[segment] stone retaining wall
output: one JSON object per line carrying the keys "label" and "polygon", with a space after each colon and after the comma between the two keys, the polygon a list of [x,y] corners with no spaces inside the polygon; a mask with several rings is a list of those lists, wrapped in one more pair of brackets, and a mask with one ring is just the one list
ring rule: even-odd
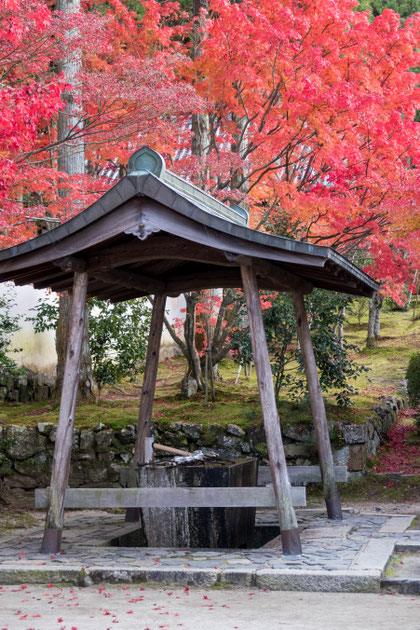
{"label": "stone retaining wall", "polygon": [[[71,487],[117,485],[120,466],[129,464],[132,458],[135,435],[135,425],[129,425],[119,430],[113,430],[100,423],[94,430],[74,430],[72,462],[70,481]],[[4,477],[8,487],[28,490],[37,487],[46,487],[49,483],[56,431],[55,425],[41,422],[35,428],[15,425],[0,428],[0,477]],[[177,422],[163,426],[156,423],[155,436],[157,442],[191,451],[198,449],[215,451],[226,457],[257,456],[263,464],[267,462],[267,450],[263,425],[252,425],[245,430],[235,424],[230,424],[225,428],[218,424],[206,425]],[[347,465],[350,472],[362,472],[368,455],[374,455],[383,435],[389,431],[396,417],[397,410],[404,405],[400,398],[390,397],[379,402],[365,424],[344,424],[331,426],[331,434],[336,464]],[[290,465],[306,465],[317,462],[315,435],[312,426],[283,423],[283,434],[287,460]]]}
{"label": "stone retaining wall", "polygon": [[47,400],[51,395],[51,385],[47,383],[40,381],[38,377],[26,370],[21,374],[14,374],[0,367],[0,400],[10,402],[29,402]]}

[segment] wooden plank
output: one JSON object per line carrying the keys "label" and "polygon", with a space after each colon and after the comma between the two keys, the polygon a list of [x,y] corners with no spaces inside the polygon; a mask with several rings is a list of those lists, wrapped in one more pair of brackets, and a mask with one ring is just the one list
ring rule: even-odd
{"label": "wooden plank", "polygon": [[253,354],[256,370],[270,464],[282,538],[283,550],[284,554],[298,554],[302,551],[296,517],[293,507],[291,492],[291,486],[289,481],[277,407],[264,327],[260,300],[256,275],[252,267],[243,265],[241,270],[251,336]]}
{"label": "wooden plank", "polygon": [[[319,466],[288,466],[287,469],[291,484],[314,483],[322,482],[321,470]],[[258,485],[266,485],[273,482],[272,481],[271,471],[269,466],[259,466],[258,471]],[[337,482],[348,482],[348,477],[347,466],[335,466],[335,478]]]}
{"label": "wooden plank", "polygon": [[307,383],[312,415],[314,424],[319,456],[319,461],[322,473],[323,490],[326,503],[328,518],[336,520],[342,520],[341,504],[334,469],[334,464],[325,407],[315,359],[303,295],[301,291],[297,290],[292,292],[298,334],[303,360]]}
{"label": "wooden plank", "polygon": [[64,513],[64,496],[68,483],[72,445],[74,420],[79,378],[79,372],[86,308],[85,308],[88,277],[86,272],[80,273],[76,272],[74,276],[73,292],[67,348],[55,445],[49,497],[44,536],[41,549],[41,553],[54,553],[60,550]]}
{"label": "wooden plank", "polygon": [[[276,501],[273,487],[245,487],[209,488],[205,487],[179,488],[67,488],[64,506],[68,508],[153,508],[180,507],[188,508],[207,507],[276,507]],[[293,487],[291,493],[294,505],[301,507],[306,506],[306,493],[304,487]],[[48,489],[35,489],[35,504],[37,508],[46,508],[48,501]]]}

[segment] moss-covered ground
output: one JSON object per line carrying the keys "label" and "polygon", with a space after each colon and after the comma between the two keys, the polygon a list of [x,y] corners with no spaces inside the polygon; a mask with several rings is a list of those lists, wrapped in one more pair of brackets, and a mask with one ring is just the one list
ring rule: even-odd
{"label": "moss-covered ground", "polygon": [[[346,483],[339,483],[340,498],[343,503],[351,504],[356,501],[357,502],[400,503],[416,503],[420,502],[420,475],[405,476],[391,475],[388,476],[371,473],[368,475],[359,477],[353,479]],[[308,484],[307,489],[307,499],[310,504],[323,502],[322,488],[320,484]]]}
{"label": "moss-covered ground", "polygon": [[[381,337],[376,348],[366,349],[367,319],[366,313],[359,326],[354,316],[350,316],[345,329],[346,338],[359,348],[353,358],[371,370],[361,376],[354,382],[358,392],[353,398],[354,406],[347,410],[342,410],[335,405],[331,395],[326,397],[328,417],[333,421],[363,422],[372,406],[381,395],[396,394],[396,385],[404,376],[410,355],[420,347],[420,320],[412,322],[412,312],[391,311],[382,314]],[[160,423],[183,421],[191,423],[207,423],[214,422],[224,425],[232,423],[245,427],[262,421],[254,368],[250,377],[241,374],[238,385],[234,384],[238,365],[230,360],[224,360],[219,367],[223,381],[216,383],[216,403],[206,403],[202,393],[186,401],[180,394],[180,382],[185,372],[185,362],[182,356],[160,363],[153,417]],[[125,382],[107,389],[98,403],[77,405],[76,426],[83,428],[93,428],[100,422],[113,428],[119,428],[131,423],[136,423],[141,384],[141,378],[135,383]],[[35,425],[39,422],[57,422],[58,406],[48,402],[28,403],[0,403],[0,422],[4,425],[10,424]],[[310,422],[310,412],[308,404],[296,404],[289,401],[286,392],[281,397],[279,408],[282,421],[301,423]]]}

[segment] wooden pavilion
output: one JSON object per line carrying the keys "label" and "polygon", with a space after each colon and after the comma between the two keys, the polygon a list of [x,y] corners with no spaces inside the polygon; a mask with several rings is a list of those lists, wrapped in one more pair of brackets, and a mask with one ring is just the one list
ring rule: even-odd
{"label": "wooden pavilion", "polygon": [[244,287],[271,471],[284,553],[301,553],[299,532],[293,506],[265,336],[258,290],[263,289],[292,292],[316,435],[328,518],[342,519],[324,404],[315,362],[303,296],[316,287],[368,297],[378,288],[378,284],[352,263],[332,249],[267,234],[247,228],[247,211],[237,207],[229,207],[168,171],[161,156],[145,146],[130,157],[127,175],[88,208],[64,224],[29,241],[0,252],[0,281],[12,280],[19,285],[32,283],[36,289],[49,287],[55,291],[72,293],[72,310],[50,489],[42,551],[50,554],[60,549],[63,525],[65,492],[68,484],[86,296],[95,296],[115,302],[153,294],[154,300],[135,448],[135,464],[146,462],[146,443],[151,431],[152,410],[166,297],[194,290],[231,287]]}

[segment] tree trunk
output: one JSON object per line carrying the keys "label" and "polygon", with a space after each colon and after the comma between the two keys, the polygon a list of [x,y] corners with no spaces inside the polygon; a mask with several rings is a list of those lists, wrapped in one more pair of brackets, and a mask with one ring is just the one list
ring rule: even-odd
{"label": "tree trunk", "polygon": [[[57,133],[59,141],[63,141],[68,137],[69,131],[77,127],[80,123],[80,117],[74,97],[79,91],[77,75],[82,70],[82,60],[78,51],[72,49],[71,45],[67,48],[71,51],[64,57],[58,69],[64,76],[65,80],[71,87],[71,91],[64,92],[63,97],[66,103],[63,111],[59,111]],[[55,395],[59,400],[62,385],[66,352],[66,344],[71,306],[71,297],[61,295],[59,309],[59,321],[56,335],[57,365]],[[58,170],[70,175],[81,174],[85,173],[85,163],[84,144],[82,138],[68,142],[63,142],[58,151]],[[89,346],[88,319],[85,316],[85,328],[83,340],[78,400],[88,402],[94,400],[91,358]],[[66,13],[79,12],[81,4],[79,0],[57,0],[56,10]],[[66,35],[69,40],[76,34],[70,30]],[[60,197],[65,198],[67,193],[64,189],[59,191]]]}
{"label": "tree trunk", "polygon": [[188,366],[187,371],[187,375],[191,375],[196,380],[198,389],[202,391],[203,387],[202,371],[199,354],[196,345],[196,337],[195,333],[196,325],[196,306],[199,294],[196,291],[191,293],[185,294],[186,306],[186,313],[184,325],[184,334],[187,351]]}
{"label": "tree trunk", "polygon": [[337,336],[340,347],[343,348],[344,344],[344,328],[345,310],[345,306],[342,306],[339,312],[339,320],[337,326]]}
{"label": "tree trunk", "polygon": [[413,287],[416,288],[417,286],[418,269],[417,271],[416,269],[414,276],[412,285],[412,289],[410,290],[408,300],[406,306],[407,310],[409,310],[410,309],[413,295]]}
{"label": "tree trunk", "polygon": [[[54,391],[54,399],[60,400],[64,371],[71,307],[72,297],[67,295],[59,297],[59,318],[56,333],[57,366],[56,377],[56,381]],[[82,351],[79,380],[78,397],[78,402],[92,402],[96,399],[93,390],[93,384],[92,367],[89,343],[88,310],[86,305],[85,324],[82,345]]]}
{"label": "tree trunk", "polygon": [[366,344],[368,348],[372,348],[376,346],[376,343],[379,337],[380,327],[380,314],[383,301],[383,298],[379,292],[375,292],[370,299],[369,304],[368,334]]}

